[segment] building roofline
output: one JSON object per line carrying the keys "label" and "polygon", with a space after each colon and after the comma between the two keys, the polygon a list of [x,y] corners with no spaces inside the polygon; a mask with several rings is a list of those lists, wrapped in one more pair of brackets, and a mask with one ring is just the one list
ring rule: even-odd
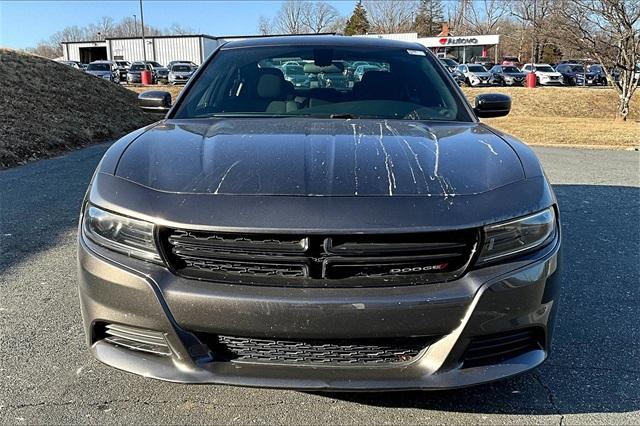
{"label": "building roofline", "polygon": [[[336,32],[325,32],[321,33],[291,34],[280,34],[258,35],[233,35],[213,36],[205,34],[193,34],[171,35],[161,35],[145,36],[145,39],[179,38],[189,38],[200,37],[214,40],[225,39],[237,39],[260,38],[283,37],[311,36],[326,35],[336,35]],[[140,36],[128,36],[126,37],[107,37],[103,40],[89,40],[67,41],[60,42],[62,44],[101,43],[105,43],[109,40],[122,40],[131,39],[138,40],[143,38]]]}
{"label": "building roofline", "polygon": [[61,44],[65,44],[84,43],[106,43],[106,39],[104,40],[89,40],[71,41],[63,41],[59,43]]}

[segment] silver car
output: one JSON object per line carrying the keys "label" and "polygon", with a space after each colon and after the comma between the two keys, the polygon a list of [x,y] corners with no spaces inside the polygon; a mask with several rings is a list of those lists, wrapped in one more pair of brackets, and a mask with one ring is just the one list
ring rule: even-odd
{"label": "silver car", "polygon": [[119,82],[119,75],[117,65],[112,61],[101,60],[92,62],[87,66],[86,73],[90,74],[103,79],[113,82]]}
{"label": "silver car", "polygon": [[190,78],[193,74],[195,70],[192,66],[186,63],[176,63],[171,66],[168,76],[168,82],[171,84],[185,84]]}
{"label": "silver car", "polygon": [[456,69],[464,78],[465,83],[469,86],[488,86],[493,85],[497,83],[492,73],[488,72],[484,66],[477,64],[460,64]]}

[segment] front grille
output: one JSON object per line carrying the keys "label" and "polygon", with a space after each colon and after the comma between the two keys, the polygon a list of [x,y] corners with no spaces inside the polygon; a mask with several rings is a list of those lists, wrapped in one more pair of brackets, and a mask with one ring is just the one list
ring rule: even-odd
{"label": "front grille", "polygon": [[333,235],[241,234],[165,229],[160,232],[161,247],[166,261],[172,271],[185,277],[211,281],[259,285],[306,286],[310,287],[415,284],[445,281],[458,278],[469,264],[478,240],[478,230],[470,230],[430,233],[367,235]]}
{"label": "front grille", "polygon": [[541,329],[536,327],[489,335],[476,337],[471,340],[464,353],[463,358],[463,367],[470,367],[493,364],[503,362],[509,359],[530,351],[544,348],[543,340],[544,334]]}
{"label": "front grille", "polygon": [[345,340],[279,340],[225,336],[198,336],[208,344],[215,358],[220,361],[281,363],[286,364],[313,364],[336,365],[382,364],[408,362],[412,360],[434,341],[433,337],[389,339]]}

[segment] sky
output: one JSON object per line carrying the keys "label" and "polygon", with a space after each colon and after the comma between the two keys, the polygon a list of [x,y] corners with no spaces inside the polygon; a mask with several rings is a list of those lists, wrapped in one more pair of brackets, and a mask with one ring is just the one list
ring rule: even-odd
{"label": "sky", "polygon": [[[65,27],[75,25],[82,26],[96,22],[101,16],[111,16],[116,22],[126,16],[136,15],[139,19],[139,0],[83,1],[46,1],[0,0],[0,47],[23,48],[35,46],[39,41],[48,39],[50,35]],[[262,15],[273,17],[282,3],[277,0],[256,1],[252,0],[230,1],[208,1],[144,0],[144,11],[145,23],[162,29],[177,23],[193,29],[198,33],[213,35],[232,35],[257,34],[258,19]],[[343,15],[350,15],[355,5],[355,0],[328,1]]]}

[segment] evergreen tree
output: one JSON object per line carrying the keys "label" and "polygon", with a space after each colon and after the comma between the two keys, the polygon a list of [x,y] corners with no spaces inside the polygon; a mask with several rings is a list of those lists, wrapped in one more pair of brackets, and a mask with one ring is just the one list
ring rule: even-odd
{"label": "evergreen tree", "polygon": [[435,36],[440,32],[441,24],[444,20],[442,0],[420,0],[420,4],[415,18],[413,27],[415,32],[417,32],[419,37],[430,37]]}
{"label": "evergreen tree", "polygon": [[347,21],[344,33],[349,36],[356,35],[366,34],[370,28],[370,24],[367,17],[367,13],[360,0],[356,5],[352,15]]}

